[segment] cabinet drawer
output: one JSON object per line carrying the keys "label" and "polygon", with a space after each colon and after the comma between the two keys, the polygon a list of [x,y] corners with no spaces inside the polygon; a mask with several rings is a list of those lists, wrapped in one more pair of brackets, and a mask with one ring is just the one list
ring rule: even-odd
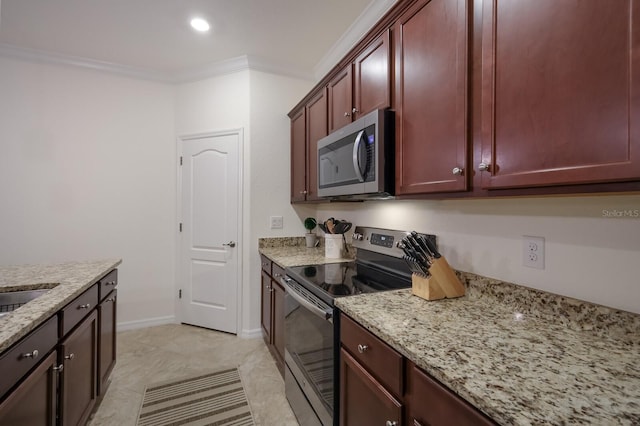
{"label": "cabinet drawer", "polygon": [[272,271],[271,272],[272,266],[272,262],[270,259],[263,255],[261,255],[261,267],[263,271],[270,275],[271,275]]}
{"label": "cabinet drawer", "polygon": [[279,281],[285,274],[284,268],[278,265],[274,262],[272,264],[272,276],[274,280]]}
{"label": "cabinet drawer", "polygon": [[409,421],[411,425],[449,425],[453,424],[461,426],[490,426],[496,424],[471,405],[434,379],[414,364],[409,362],[408,375]]}
{"label": "cabinet drawer", "polygon": [[104,300],[109,293],[117,286],[118,280],[117,273],[117,269],[110,272],[105,276],[98,281],[99,291],[99,299],[100,301]]}
{"label": "cabinet drawer", "polygon": [[401,396],[403,392],[403,370],[404,360],[403,356],[351,319],[343,314],[341,316],[340,329],[341,343],[344,348],[382,384],[396,396]]}
{"label": "cabinet drawer", "polygon": [[98,305],[98,285],[96,284],[91,287],[64,308],[61,312],[61,328],[62,332],[61,337],[66,335],[70,331],[87,315]]}
{"label": "cabinet drawer", "polygon": [[4,353],[0,358],[0,388],[0,398],[30,370],[34,367],[53,349],[57,342],[58,338],[58,319],[55,315],[48,320],[11,348]]}

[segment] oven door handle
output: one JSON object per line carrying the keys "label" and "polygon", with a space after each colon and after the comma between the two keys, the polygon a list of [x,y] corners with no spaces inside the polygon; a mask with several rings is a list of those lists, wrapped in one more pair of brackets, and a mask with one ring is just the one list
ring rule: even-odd
{"label": "oven door handle", "polygon": [[287,283],[292,279],[280,278],[280,282],[285,288],[287,293],[296,301],[315,315],[333,324],[333,313],[331,309],[324,310],[310,302],[305,297],[301,295],[291,286]]}

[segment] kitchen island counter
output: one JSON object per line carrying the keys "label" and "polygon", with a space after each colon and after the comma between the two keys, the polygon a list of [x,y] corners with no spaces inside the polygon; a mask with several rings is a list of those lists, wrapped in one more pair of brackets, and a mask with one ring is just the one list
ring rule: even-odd
{"label": "kitchen island counter", "polygon": [[0,292],[42,289],[51,289],[44,294],[0,318],[0,353],[8,348],[53,315],[109,272],[115,268],[121,263],[121,259],[108,259],[102,260],[43,265],[22,265],[0,266]]}
{"label": "kitchen island counter", "polygon": [[500,424],[530,425],[535,424],[640,424],[640,316],[467,274],[459,274],[467,289],[467,295],[461,298],[429,301],[413,296],[410,289],[353,296],[336,299],[336,305],[344,312],[456,393]]}

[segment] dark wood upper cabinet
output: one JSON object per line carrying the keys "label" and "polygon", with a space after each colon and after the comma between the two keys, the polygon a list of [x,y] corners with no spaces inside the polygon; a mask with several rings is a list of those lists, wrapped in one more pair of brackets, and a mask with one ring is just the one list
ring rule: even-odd
{"label": "dark wood upper cabinet", "polygon": [[309,201],[319,200],[318,193],[318,167],[317,144],[318,140],[327,135],[327,88],[322,88],[314,98],[306,105],[307,153],[307,165],[306,169],[307,181],[307,189],[306,200]]}
{"label": "dark wood upper cabinet", "polygon": [[352,111],[352,118],[356,119],[367,113],[377,109],[385,109],[391,105],[390,75],[390,32],[388,29],[369,45],[365,49],[354,61],[355,74],[354,77],[354,99]]}
{"label": "dark wood upper cabinet", "polygon": [[305,109],[303,107],[291,117],[291,202],[296,202],[305,201],[307,192],[306,183],[306,128]]}
{"label": "dark wood upper cabinet", "polygon": [[469,54],[468,41],[470,7],[467,0],[422,0],[417,2],[400,16],[393,28],[395,50],[396,168],[396,195],[402,195],[441,192],[465,191],[468,186],[468,176],[467,151],[469,146],[467,105],[469,76],[468,69]]}
{"label": "dark wood upper cabinet", "polygon": [[337,130],[363,115],[376,109],[383,109],[391,106],[390,73],[391,64],[390,59],[390,31],[387,30],[365,47],[361,53],[350,63],[337,73],[329,82],[327,86],[328,92],[328,133]]}
{"label": "dark wood upper cabinet", "polygon": [[482,168],[482,186],[489,189],[545,186],[632,180],[640,178],[640,73],[640,3],[630,0],[540,0],[533,2],[519,2],[484,0],[482,15]]}
{"label": "dark wood upper cabinet", "polygon": [[328,125],[330,133],[348,124],[352,121],[352,111],[353,107],[352,96],[353,91],[352,64],[348,64],[345,68],[338,73],[328,84],[328,116],[329,120]]}

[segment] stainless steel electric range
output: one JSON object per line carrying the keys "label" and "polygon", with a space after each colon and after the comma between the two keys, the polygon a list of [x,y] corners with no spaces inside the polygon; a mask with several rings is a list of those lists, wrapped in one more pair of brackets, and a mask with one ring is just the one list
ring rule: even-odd
{"label": "stainless steel electric range", "polygon": [[[334,304],[334,298],[366,293],[411,287],[411,272],[403,257],[404,253],[399,243],[409,232],[367,227],[356,227],[352,237],[352,244],[358,251],[354,262],[289,267],[281,281],[285,288],[285,389],[287,398],[300,424],[306,426],[321,426],[338,425],[339,399],[339,316]],[[430,240],[435,244],[435,235],[426,235]]]}

